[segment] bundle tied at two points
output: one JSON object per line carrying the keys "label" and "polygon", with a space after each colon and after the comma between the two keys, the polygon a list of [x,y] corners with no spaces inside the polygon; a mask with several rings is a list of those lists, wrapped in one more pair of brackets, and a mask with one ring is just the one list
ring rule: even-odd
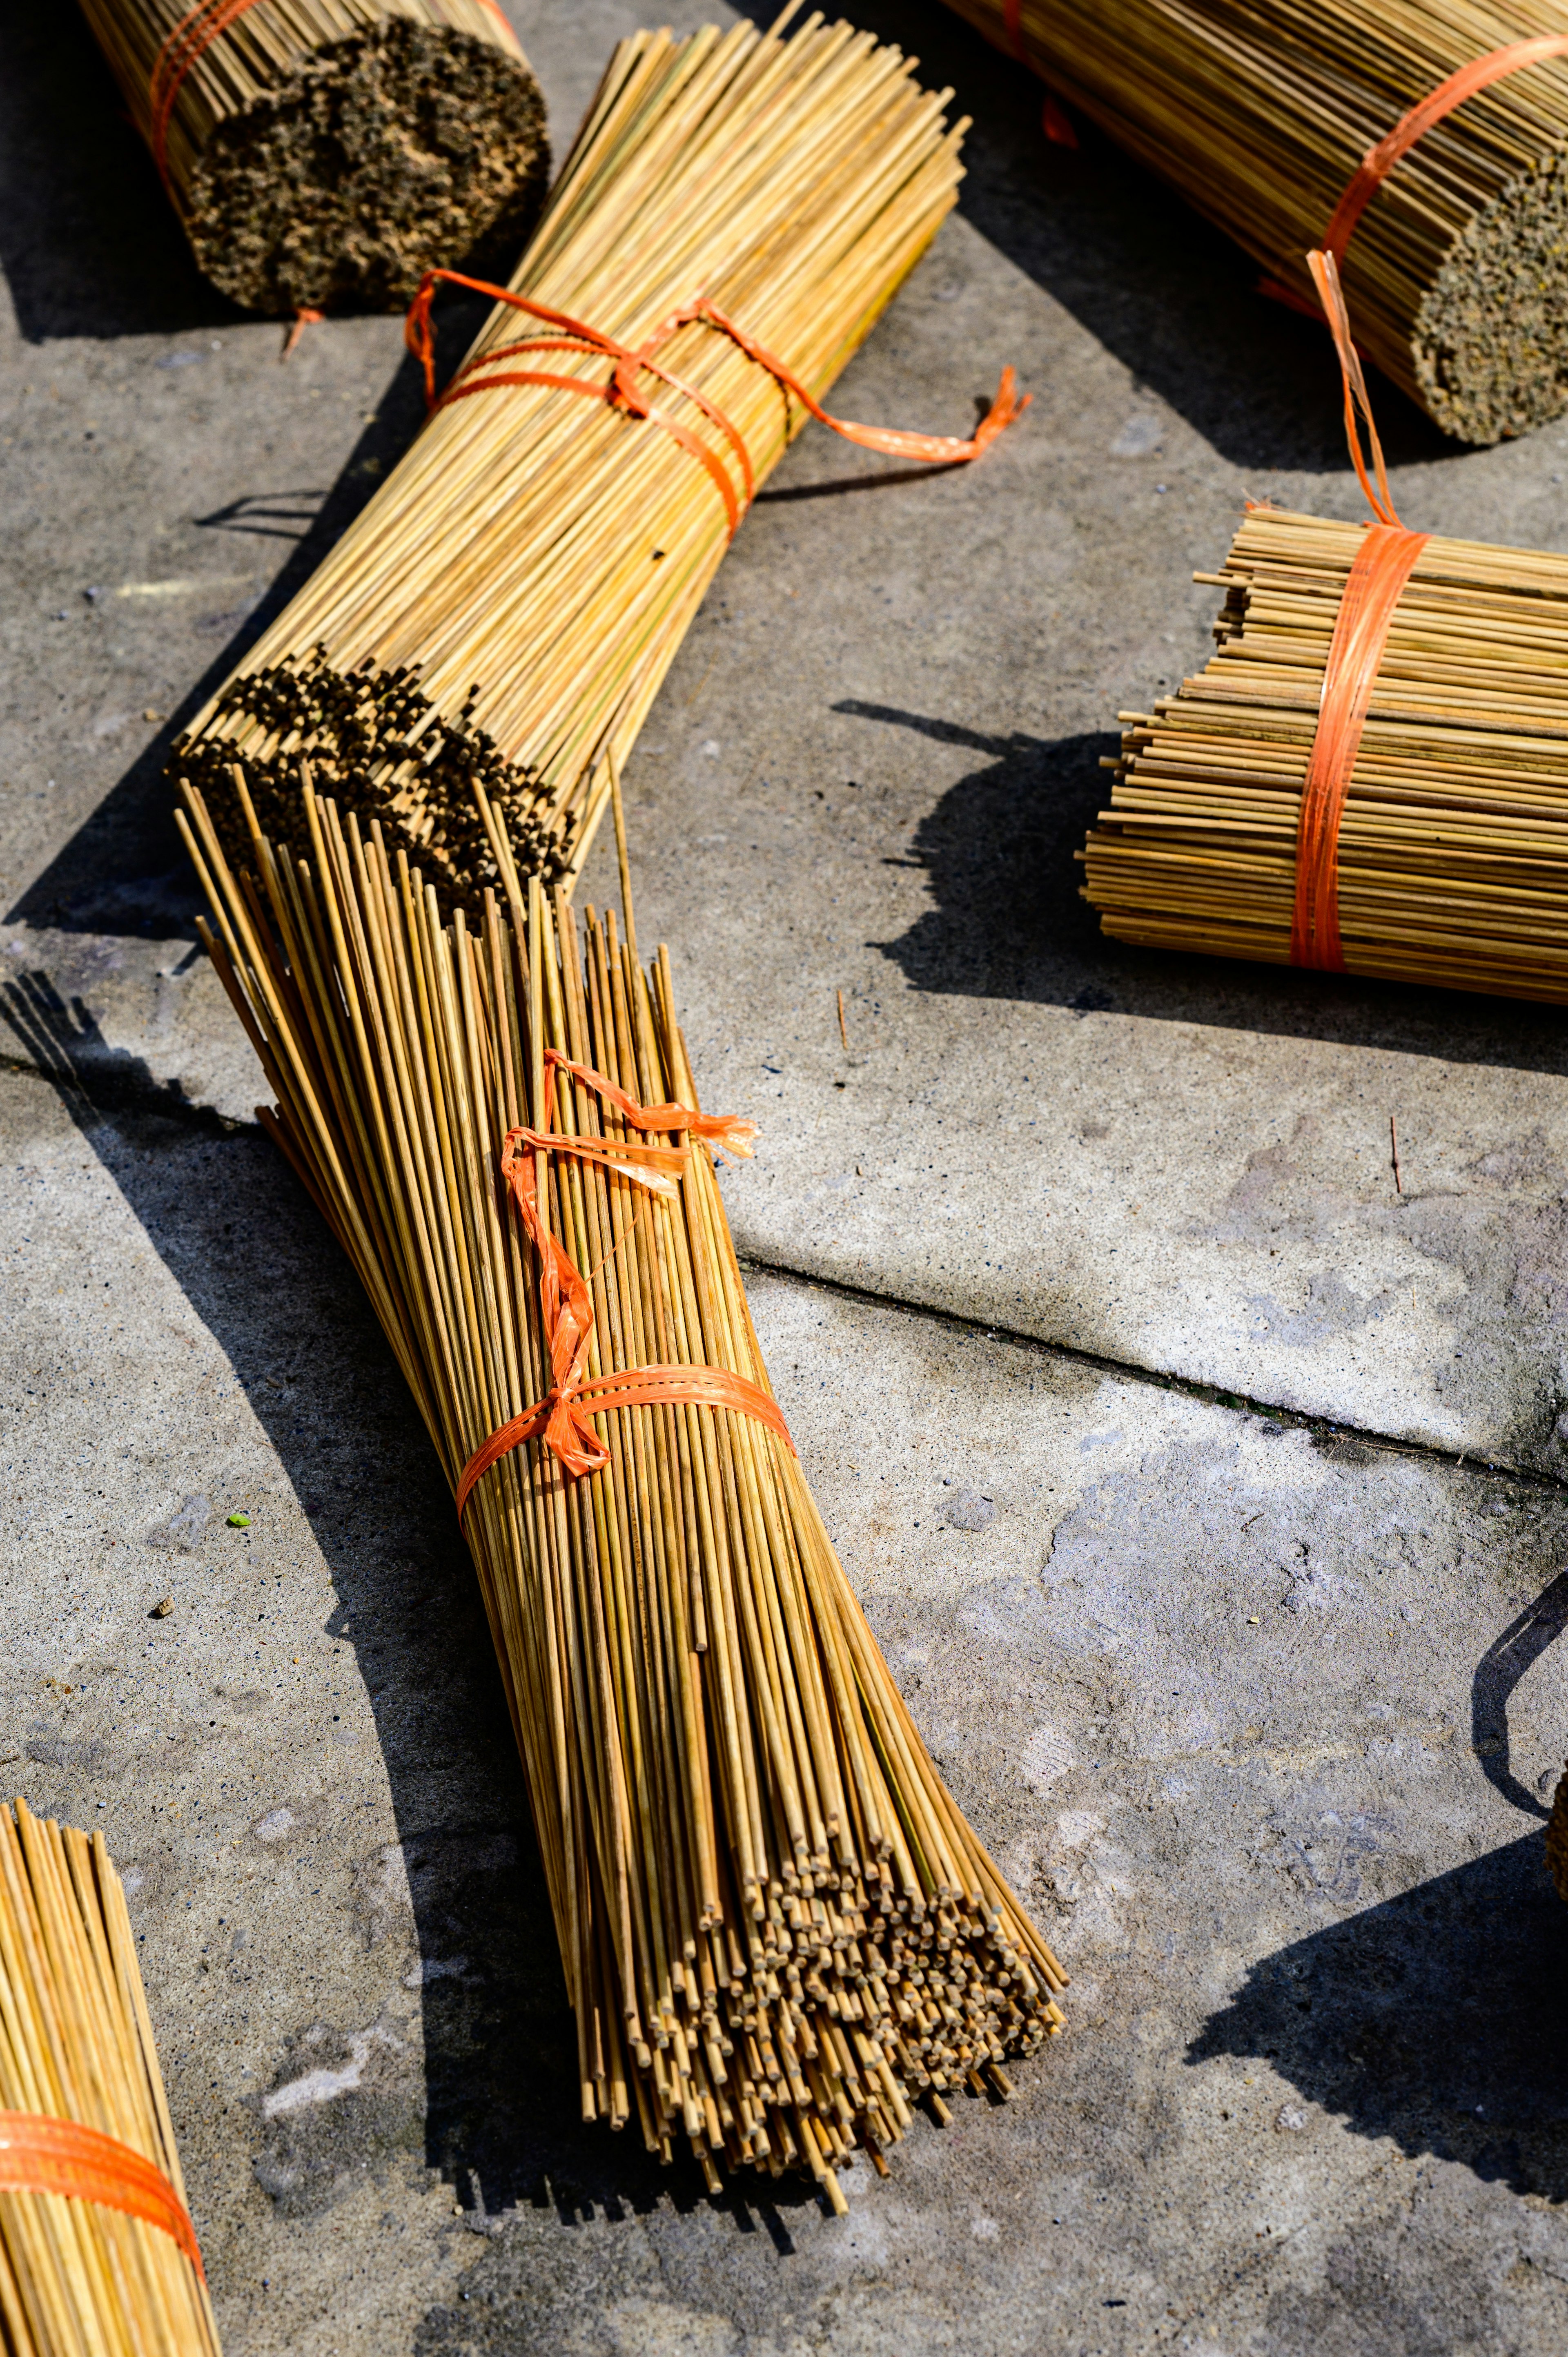
{"label": "bundle tied at two points", "polygon": [[232,301],[273,314],[406,305],[426,267],[471,256],[475,267],[504,267],[532,223],[543,195],[549,163],[542,94],[498,0],[81,0],[82,8],[145,138],[203,272]]}
{"label": "bundle tied at two points", "polygon": [[[1323,244],[1338,261],[1359,348],[1450,433],[1483,444],[1528,430],[1568,406],[1568,27],[1559,0],[1098,0],[1087,9],[1051,0],[949,0],[994,43],[1018,57],[1263,265],[1269,283],[1316,315],[1302,254]],[[1444,87],[1463,100],[1437,121],[1413,113]]]}
{"label": "bundle tied at two points", "polygon": [[[242,757],[265,827],[293,827],[296,759],[308,756],[322,791],[389,829],[450,904],[501,882],[476,811],[475,783],[502,815],[526,865],[568,881],[578,872],[610,789],[749,500],[925,250],[957,195],[960,137],[898,51],[814,17],[787,40],[740,23],[727,33],[638,34],[618,47],[526,255],[456,379],[391,479],[176,747],[169,772],[201,788],[232,856],[247,841],[228,771]],[[993,413],[972,439],[847,427],[853,440],[901,456],[948,463],[975,455],[1015,412],[1010,374]],[[423,357],[428,303],[413,324]]]}
{"label": "bundle tied at two points", "polygon": [[688,2143],[714,2188],[725,2166],[809,2170],[841,2210],[837,2172],[860,2145],[880,2160],[920,2101],[962,2087],[1009,2093],[1004,2062],[1056,2032],[1063,1975],[941,1781],[836,1556],[768,1384],[709,1152],[749,1149],[751,1125],[700,1113],[663,956],[645,973],[608,917],[580,931],[564,894],[521,877],[494,807],[483,805],[508,895],[452,912],[383,833],[302,786],[289,852],[263,835],[240,776],[234,786],[251,830],[246,877],[233,874],[199,793],[188,790],[181,822],[218,926],[203,934],[278,1099],[264,1119],[353,1260],[420,1408],[454,1491],[478,1574],[523,1761],[576,2026],[584,2116],[639,2129],[664,2159]]}

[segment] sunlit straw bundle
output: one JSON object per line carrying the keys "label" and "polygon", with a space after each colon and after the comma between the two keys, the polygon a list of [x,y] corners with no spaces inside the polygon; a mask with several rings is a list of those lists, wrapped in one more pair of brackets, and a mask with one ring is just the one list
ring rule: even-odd
{"label": "sunlit straw bundle", "polygon": [[[394,474],[176,748],[170,772],[201,787],[232,855],[245,841],[228,768],[242,753],[263,822],[274,833],[295,823],[295,762],[303,751],[341,806],[381,819],[449,901],[500,882],[475,809],[475,780],[501,813],[521,854],[551,879],[576,874],[610,788],[749,500],[809,414],[780,372],[816,400],[859,346],[956,199],[960,137],[897,50],[814,17],[787,40],[739,23],[727,33],[639,33],[619,46],[510,290],[527,307],[499,302],[457,379]],[[972,457],[1015,414],[1009,373],[998,405],[974,440],[843,428],[869,447],[936,461]]]}
{"label": "sunlit straw bundle", "polygon": [[[1291,296],[1316,308],[1300,257],[1319,243],[1337,253],[1359,344],[1447,431],[1482,444],[1527,430],[1568,404],[1568,56],[1539,59],[1466,97],[1369,183],[1357,179],[1364,160],[1418,103],[1474,62],[1538,37],[1568,49],[1562,0],[1097,0],[1091,8],[1050,0],[950,0],[995,43],[1028,59],[1058,94],[1066,97],[1253,254]],[[1359,221],[1335,216],[1347,195]]]}
{"label": "sunlit straw bundle", "polygon": [[218,2341],[190,2221],[123,1889],[102,1837],[37,1819],[19,1800],[15,1813],[0,1806],[0,2341],[11,2357],[217,2357]]}
{"label": "sunlit straw bundle", "polygon": [[578,2033],[584,2115],[638,2126],[665,2159],[684,2137],[714,2186],[724,2165],[809,2169],[840,2208],[836,2171],[860,2144],[879,2158],[923,2094],[1008,2088],[1002,2065],[1056,2030],[1062,1975],[947,1792],[906,1709],[832,1546],[768,1390],[705,1139],[748,1152],[751,1124],[699,1115],[664,955],[645,974],[608,918],[579,931],[563,892],[522,885],[497,826],[514,924],[489,896],[444,926],[436,893],[383,838],[306,791],[296,800],[295,856],[254,834],[246,881],[231,872],[199,794],[188,791],[187,837],[219,924],[207,942],[279,1100],[267,1120],[358,1268],[453,1485],[478,1571],[527,1775]]}
{"label": "sunlit straw bundle", "polygon": [[539,209],[548,167],[542,98],[497,0],[81,0],[82,7],[145,138],[202,270],[233,301],[268,312],[399,307],[410,300],[425,268],[473,254],[485,268],[509,264]]}

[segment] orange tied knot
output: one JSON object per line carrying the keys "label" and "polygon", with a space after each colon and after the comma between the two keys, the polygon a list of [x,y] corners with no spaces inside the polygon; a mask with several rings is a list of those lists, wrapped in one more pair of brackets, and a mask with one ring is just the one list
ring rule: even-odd
{"label": "orange tied knot", "polygon": [[[747,1379],[722,1368],[659,1363],[588,1379],[585,1371],[594,1318],[588,1283],[545,1224],[539,1203],[534,1153],[564,1151],[603,1165],[655,1193],[674,1194],[674,1177],[690,1160],[690,1146],[643,1144],[519,1127],[508,1132],[501,1149],[500,1173],[541,1261],[540,1302],[553,1382],[546,1396],[496,1430],[471,1457],[456,1486],[456,1511],[460,1523],[473,1487],[494,1464],[527,1439],[541,1438],[570,1479],[579,1479],[605,1469],[610,1458],[593,1424],[593,1415],[614,1407],[693,1404],[743,1413],[771,1428],[792,1448],[786,1424],[771,1395]],[[756,1124],[738,1116],[703,1115],[678,1102],[644,1108],[604,1075],[549,1049],[544,1062],[594,1090],[641,1131],[681,1132],[742,1157],[750,1157],[757,1132]]]}
{"label": "orange tied knot", "polygon": [[161,2169],[129,2145],[74,2120],[38,2113],[0,2113],[0,2191],[50,2193],[109,2207],[159,2228],[175,2241],[204,2283],[205,2276],[194,2226],[173,2182]]}
{"label": "orange tied knot", "polygon": [[[726,336],[823,425],[858,446],[924,464],[957,465],[976,459],[1029,404],[1031,395],[1017,396],[1015,370],[1004,368],[995,400],[970,439],[859,425],[832,417],[784,363],[703,297],[674,312],[635,351],[585,322],[499,286],[444,269],[426,273],[406,317],[404,342],[422,365],[430,413],[480,392],[509,384],[535,384],[604,401],[630,417],[651,423],[671,435],[708,473],[724,504],[730,537],[755,495],[755,470],[746,442],[732,420],[707,395],[659,362],[655,355],[680,328],[699,323]],[[553,332],[494,347],[465,362],[439,399],[435,392],[435,341],[430,312],[435,286],[444,283],[467,287],[536,318]],[[720,435],[741,480],[738,490],[720,450],[647,396],[639,380],[650,375],[693,404]],[[599,355],[613,362],[606,381],[538,369],[497,369],[499,361],[535,351]]]}

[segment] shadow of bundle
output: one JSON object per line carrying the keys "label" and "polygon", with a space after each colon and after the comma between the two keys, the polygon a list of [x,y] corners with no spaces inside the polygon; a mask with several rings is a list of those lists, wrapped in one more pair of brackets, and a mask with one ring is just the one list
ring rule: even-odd
{"label": "shadow of bundle", "polygon": [[263,1115],[355,1264],[441,1456],[477,1565],[532,1799],[576,2027],[584,2116],[638,2127],[665,2160],[685,2141],[714,2190],[725,2166],[809,2170],[839,2210],[838,2171],[860,2145],[880,2160],[922,2097],[1010,2091],[1004,2066],[1058,2028],[1061,1971],[950,1797],[912,1721],[832,1545],[767,1382],[709,1150],[749,1151],[751,1124],[700,1114],[663,954],[645,972],[609,919],[579,929],[564,894],[522,879],[492,812],[486,814],[509,897],[443,918],[436,895],[402,852],[306,788],[294,831],[309,856],[291,858],[252,827],[248,875],[235,877],[198,791],[180,818],[218,925],[203,935],[278,1099]]}
{"label": "shadow of bundle", "polygon": [[949,0],[997,46],[1029,61],[1044,80],[1256,258],[1288,298],[1317,312],[1301,256],[1320,242],[1337,251],[1355,337],[1361,349],[1449,434],[1487,445],[1560,414],[1568,400],[1568,57],[1542,58],[1470,94],[1389,167],[1344,244],[1329,229],[1368,153],[1449,78],[1491,53],[1566,30],[1561,8],[1534,0],[1098,0],[1092,8],[1062,7],[1057,0]]}
{"label": "shadow of bundle", "polygon": [[468,255],[483,267],[505,266],[533,221],[544,193],[549,160],[543,103],[536,81],[500,8],[489,0],[230,0],[188,9],[182,0],[81,0],[84,11],[151,151],[202,270],[231,300],[271,314],[339,307],[395,308],[409,302],[426,267]]}
{"label": "shadow of bundle", "polygon": [[[524,260],[499,302],[413,448],[331,554],[175,748],[169,771],[202,790],[232,857],[246,843],[227,773],[240,756],[265,826],[276,830],[303,754],[323,790],[407,848],[448,909],[481,886],[501,886],[474,821],[474,782],[501,810],[521,857],[552,881],[575,877],[603,812],[613,765],[624,760],[750,499],[808,417],[806,404],[747,345],[765,349],[814,400],[827,391],[923,252],[957,197],[960,136],[897,49],[816,18],[787,40],[739,23],[727,33],[641,33],[619,44]],[[874,447],[940,440],[852,429]]]}

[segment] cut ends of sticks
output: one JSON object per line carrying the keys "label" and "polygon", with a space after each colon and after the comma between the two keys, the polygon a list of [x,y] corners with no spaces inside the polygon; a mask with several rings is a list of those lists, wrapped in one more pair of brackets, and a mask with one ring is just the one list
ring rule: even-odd
{"label": "cut ends of sticks", "polygon": [[[215,919],[203,936],[278,1100],[263,1116],[357,1266],[463,1509],[523,1760],[575,2024],[584,2116],[638,2130],[664,2160],[687,2145],[713,2190],[725,2168],[808,2171],[841,2212],[840,2169],[863,2147],[879,2168],[923,2099],[940,2119],[953,2090],[1010,2094],[1004,2064],[1058,2032],[1065,1975],[947,1790],[884,1661],[775,1410],[703,1131],[664,952],[644,970],[607,914],[580,925],[564,894],[522,875],[493,812],[495,861],[506,888],[451,915],[401,848],[301,782],[293,851],[264,837],[238,772],[251,836],[246,873],[233,872],[200,793],[188,788],[180,821]],[[639,1368],[674,1379],[671,1395],[596,1408],[592,1390]],[[529,1410],[570,1418],[595,1469],[572,1476]],[[679,1396],[685,1369],[763,1402],[765,1414]],[[485,1445],[517,1420],[533,1434],[496,1458]]]}

